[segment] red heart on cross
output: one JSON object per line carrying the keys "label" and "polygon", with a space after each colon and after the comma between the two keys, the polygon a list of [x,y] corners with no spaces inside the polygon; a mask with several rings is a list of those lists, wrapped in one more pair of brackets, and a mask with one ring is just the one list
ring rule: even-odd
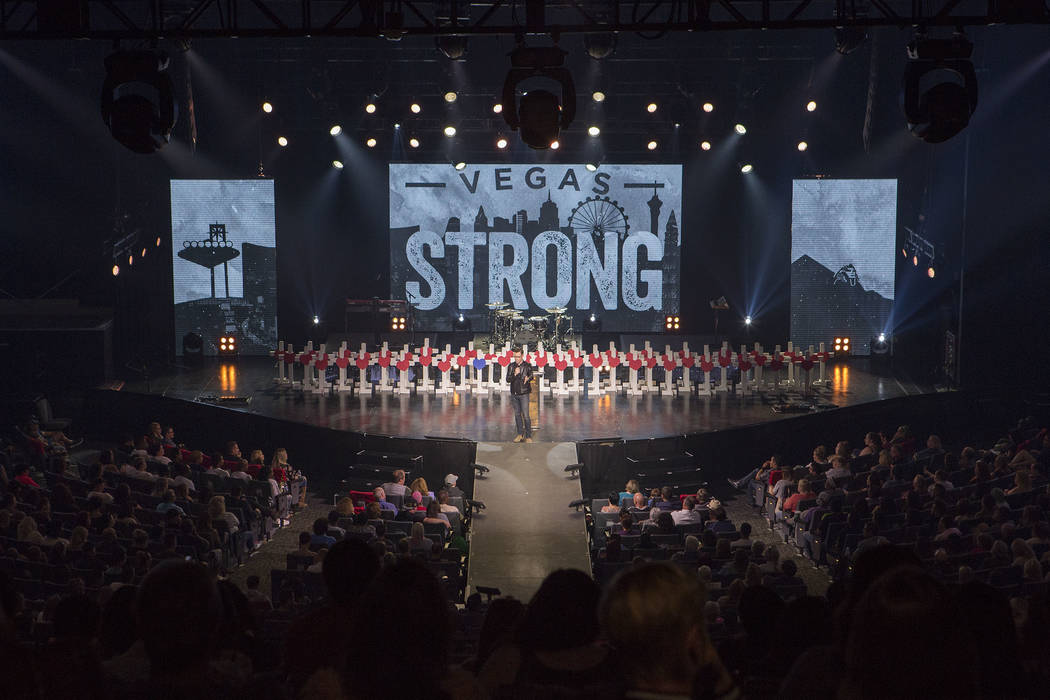
{"label": "red heart on cross", "polygon": [[572,357],[571,360],[573,367],[578,368],[582,366],[584,362],[584,358],[578,355]]}
{"label": "red heart on cross", "polygon": [[477,355],[477,350],[473,349],[466,351],[466,357],[470,359],[474,359]]}
{"label": "red heart on cross", "polygon": [[690,355],[683,357],[682,362],[683,366],[687,368],[692,368],[695,363],[695,358]]}
{"label": "red heart on cross", "polygon": [[638,371],[642,367],[643,363],[640,359],[632,359],[627,363],[631,370]]}
{"label": "red heart on cross", "polygon": [[654,355],[653,357],[648,357],[645,362],[646,366],[651,369],[655,367],[657,363],[657,359]]}
{"label": "red heart on cross", "polygon": [[389,366],[391,362],[391,356],[388,354],[380,354],[378,358],[378,363],[381,367],[385,368]]}
{"label": "red heart on cross", "polygon": [[497,358],[497,362],[503,367],[507,367],[511,361],[511,357],[505,355],[501,355]]}
{"label": "red heart on cross", "polygon": [[610,367],[614,368],[619,366],[621,361],[618,356],[614,354],[610,354],[607,359],[607,362]]}
{"label": "red heart on cross", "polygon": [[746,360],[741,360],[739,363],[739,368],[742,372],[746,372],[750,370],[752,366],[750,362]]}
{"label": "red heart on cross", "polygon": [[559,359],[554,362],[554,367],[559,371],[564,371],[568,366],[568,362],[563,359]]}
{"label": "red heart on cross", "polygon": [[812,360],[808,359],[804,359],[801,363],[803,369],[807,371],[811,371],[814,365]]}
{"label": "red heart on cross", "polygon": [[401,371],[407,371],[411,365],[411,361],[404,359],[396,363],[397,369]]}
{"label": "red heart on cross", "polygon": [[328,360],[327,355],[321,355],[315,362],[315,367],[318,369],[323,370],[327,368],[328,364]]}
{"label": "red heart on cross", "polygon": [[304,353],[299,356],[299,362],[305,366],[309,365],[312,361],[312,353]]}
{"label": "red heart on cross", "polygon": [[675,361],[669,357],[664,359],[663,365],[666,372],[671,372],[675,369]]}
{"label": "red heart on cross", "polygon": [[291,352],[286,352],[283,357],[285,364],[295,364],[295,355]]}
{"label": "red heart on cross", "polygon": [[432,354],[427,353],[420,356],[419,362],[424,366],[430,366],[433,360]]}
{"label": "red heart on cross", "polygon": [[597,368],[601,366],[602,362],[602,356],[593,354],[588,357],[590,363],[592,367]]}
{"label": "red heart on cross", "polygon": [[546,366],[548,362],[548,357],[546,354],[540,355],[538,353],[535,357],[535,363],[538,367],[542,368]]}
{"label": "red heart on cross", "polygon": [[496,355],[489,353],[485,353],[484,355],[484,359],[488,361],[493,361],[496,357]]}
{"label": "red heart on cross", "polygon": [[468,364],[469,360],[466,355],[460,355],[456,357],[456,362],[460,367],[464,367]]}
{"label": "red heart on cross", "polygon": [[414,360],[413,355],[411,352],[406,352],[403,358],[406,361],[410,363]]}
{"label": "red heart on cross", "polygon": [[711,361],[701,360],[700,367],[703,372],[708,373],[713,370],[714,365]]}
{"label": "red heart on cross", "polygon": [[354,362],[359,369],[363,370],[367,367],[369,363],[369,359],[366,357],[360,357]]}
{"label": "red heart on cross", "polygon": [[628,352],[624,354],[624,360],[629,364],[634,360],[634,356],[633,353]]}
{"label": "red heart on cross", "polygon": [[438,369],[442,372],[448,372],[451,367],[451,363],[446,360],[443,360],[438,363]]}
{"label": "red heart on cross", "polygon": [[731,364],[731,360],[730,356],[726,355],[719,355],[718,360],[720,367],[725,368]]}
{"label": "red heart on cross", "polygon": [[335,359],[335,363],[338,368],[344,369],[348,366],[350,361],[348,357],[339,356]]}
{"label": "red heart on cross", "polygon": [[760,367],[765,366],[767,359],[764,354],[757,354],[755,357],[755,363]]}

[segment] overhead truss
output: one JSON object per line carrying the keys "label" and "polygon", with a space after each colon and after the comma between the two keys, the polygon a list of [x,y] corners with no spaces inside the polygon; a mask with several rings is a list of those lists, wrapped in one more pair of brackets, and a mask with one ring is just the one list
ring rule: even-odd
{"label": "overhead truss", "polygon": [[891,26],[896,27],[962,27],[1006,23],[1047,24],[1050,18],[1045,0],[497,0],[489,3],[459,0],[0,0],[0,39],[61,39],[150,40],[203,38],[386,37],[459,35],[464,36],[549,34],[555,36],[591,32],[635,32],[654,37],[670,32]]}

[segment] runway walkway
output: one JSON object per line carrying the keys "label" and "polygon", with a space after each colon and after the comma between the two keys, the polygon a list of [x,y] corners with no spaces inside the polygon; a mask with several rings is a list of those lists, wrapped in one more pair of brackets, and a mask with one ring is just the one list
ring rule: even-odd
{"label": "runway walkway", "polygon": [[555,443],[478,443],[477,461],[491,468],[486,479],[475,479],[474,498],[486,503],[486,511],[474,518],[470,552],[467,594],[473,592],[478,585],[498,588],[503,595],[512,595],[527,603],[547,574],[560,568],[575,568],[590,573],[590,568],[584,514],[567,508],[570,502],[581,497],[580,481],[569,479],[563,468],[577,461],[575,445],[569,442]]}

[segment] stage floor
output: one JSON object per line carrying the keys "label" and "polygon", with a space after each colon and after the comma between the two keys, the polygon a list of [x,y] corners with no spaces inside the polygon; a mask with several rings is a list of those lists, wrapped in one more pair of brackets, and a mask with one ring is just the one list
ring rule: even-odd
{"label": "stage floor", "polygon": [[[307,394],[273,383],[273,361],[268,358],[242,358],[232,361],[209,360],[203,368],[176,368],[147,382],[139,378],[126,382],[124,390],[224,405],[233,410],[340,430],[410,437],[456,437],[489,442],[511,441],[516,433],[509,394],[475,396],[468,392],[449,395],[336,394],[332,395]],[[553,397],[548,395],[531,403],[535,441],[562,442],[596,438],[637,439],[725,429],[793,417],[798,413],[774,413],[772,396],[743,397],[722,393],[710,397],[684,396],[675,397],[618,395]],[[824,404],[838,408],[933,391],[933,387],[922,386],[872,367],[868,359],[853,359],[828,366],[828,386],[818,389],[814,397]],[[234,400],[218,402],[218,396]]]}

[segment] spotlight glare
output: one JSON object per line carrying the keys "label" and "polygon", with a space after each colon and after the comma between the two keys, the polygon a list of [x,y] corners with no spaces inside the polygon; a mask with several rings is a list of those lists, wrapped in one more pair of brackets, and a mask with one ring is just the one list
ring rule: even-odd
{"label": "spotlight glare", "polygon": [[705,102],[707,103],[704,103],[702,108],[705,113],[710,113],[714,111],[714,107],[713,103],[709,102]]}
{"label": "spotlight glare", "polygon": [[331,127],[329,131],[330,135],[337,136],[342,133],[342,129],[340,125],[336,124]]}
{"label": "spotlight glare", "polygon": [[646,108],[647,112],[651,114],[656,112],[658,108],[658,105],[654,102],[652,102],[648,104]]}
{"label": "spotlight glare", "polygon": [[508,144],[507,138],[502,137],[497,140],[496,144],[497,148],[502,150],[506,148]]}
{"label": "spotlight glare", "polygon": [[743,135],[747,133],[746,127],[742,123],[737,123],[734,128],[737,134]]}
{"label": "spotlight glare", "polygon": [[493,113],[498,114],[502,113],[503,109],[503,105],[500,103],[495,103],[492,108]]}
{"label": "spotlight glare", "polygon": [[591,313],[589,317],[590,322],[593,323],[596,321],[596,315],[593,313]]}
{"label": "spotlight glare", "polygon": [[331,165],[337,169],[343,169],[344,165],[341,161],[337,160],[333,160]]}
{"label": "spotlight glare", "polygon": [[266,114],[272,113],[273,109],[273,105],[267,101],[262,103],[262,109]]}
{"label": "spotlight glare", "polygon": [[809,112],[814,112],[817,108],[817,104],[816,102],[811,100],[807,104],[805,109]]}
{"label": "spotlight glare", "polygon": [[397,130],[401,128],[401,127],[400,123],[396,123],[393,125],[395,130]]}
{"label": "spotlight glare", "polygon": [[647,149],[651,151],[655,150],[657,148],[658,144],[656,140],[650,140],[647,144]]}
{"label": "spotlight glare", "polygon": [[592,163],[588,163],[584,166],[588,171],[593,172],[597,171],[598,167],[596,164]]}
{"label": "spotlight glare", "polygon": [[886,338],[885,334],[881,332],[878,336],[878,342],[882,343],[885,342]]}
{"label": "spotlight glare", "polygon": [[453,91],[449,91],[444,94],[444,100],[449,103],[452,103],[456,101],[458,97],[457,93]]}
{"label": "spotlight glare", "polygon": [[147,248],[145,247],[143,247],[140,253],[140,257],[144,258],[147,252]]}
{"label": "spotlight glare", "polygon": [[741,172],[745,174],[751,173],[753,171],[753,167],[752,164],[744,164],[741,168]]}
{"label": "spotlight glare", "polygon": [[551,142],[550,147],[552,150],[556,150],[561,147],[560,146],[560,142],[557,140],[555,140]]}
{"label": "spotlight glare", "polygon": [[281,147],[286,147],[288,144],[288,139],[284,136],[279,136],[277,140],[278,145]]}
{"label": "spotlight glare", "polygon": [[917,266],[918,264],[918,258],[916,254],[912,259],[913,265],[913,266]]}
{"label": "spotlight glare", "polygon": [[159,236],[155,239],[155,243],[156,247],[160,247],[162,240],[160,236]]}
{"label": "spotlight glare", "polygon": [[461,161],[454,164],[454,168],[458,171],[461,171],[465,169],[466,165],[466,163]]}
{"label": "spotlight glare", "polygon": [[314,325],[318,325],[320,321],[319,317],[318,315],[314,315],[312,320]]}
{"label": "spotlight glare", "polygon": [[129,254],[128,259],[128,266],[132,266],[134,261],[134,257],[133,254]]}
{"label": "spotlight glare", "polygon": [[935,278],[935,268],[931,265],[928,269],[927,271],[928,277],[932,279]]}
{"label": "spotlight glare", "polygon": [[745,325],[751,325],[752,321],[752,317],[748,314],[745,318]]}
{"label": "spotlight glare", "polygon": [[118,264],[113,264],[111,272],[112,272],[112,276],[118,276],[120,272],[120,268]]}
{"label": "spotlight glare", "polygon": [[588,134],[593,137],[599,136],[601,132],[599,126],[593,125],[588,128]]}
{"label": "spotlight glare", "polygon": [[377,108],[375,104],[371,102],[366,104],[365,109],[366,113],[370,114],[374,114]]}
{"label": "spotlight glare", "polygon": [[456,135],[456,127],[449,125],[444,128],[444,134],[448,137],[452,137]]}
{"label": "spotlight glare", "polygon": [[366,140],[366,145],[370,148],[374,148],[377,144],[377,140],[373,137],[371,137]]}
{"label": "spotlight glare", "polygon": [[805,141],[800,141],[797,145],[797,147],[798,151],[803,152],[807,150],[808,148],[808,143]]}
{"label": "spotlight glare", "polygon": [[417,103],[412,103],[410,107],[410,111],[415,114],[417,114],[421,112],[421,106]]}
{"label": "spotlight glare", "polygon": [[707,151],[711,150],[712,146],[710,142],[705,140],[706,141],[701,142],[700,146],[702,150]]}
{"label": "spotlight glare", "polygon": [[605,92],[599,91],[594,91],[592,94],[592,100],[599,103],[603,102],[606,98]]}
{"label": "spotlight glare", "polygon": [[410,138],[409,143],[410,147],[414,148],[418,148],[420,146],[420,142],[417,138],[413,137],[414,138]]}

